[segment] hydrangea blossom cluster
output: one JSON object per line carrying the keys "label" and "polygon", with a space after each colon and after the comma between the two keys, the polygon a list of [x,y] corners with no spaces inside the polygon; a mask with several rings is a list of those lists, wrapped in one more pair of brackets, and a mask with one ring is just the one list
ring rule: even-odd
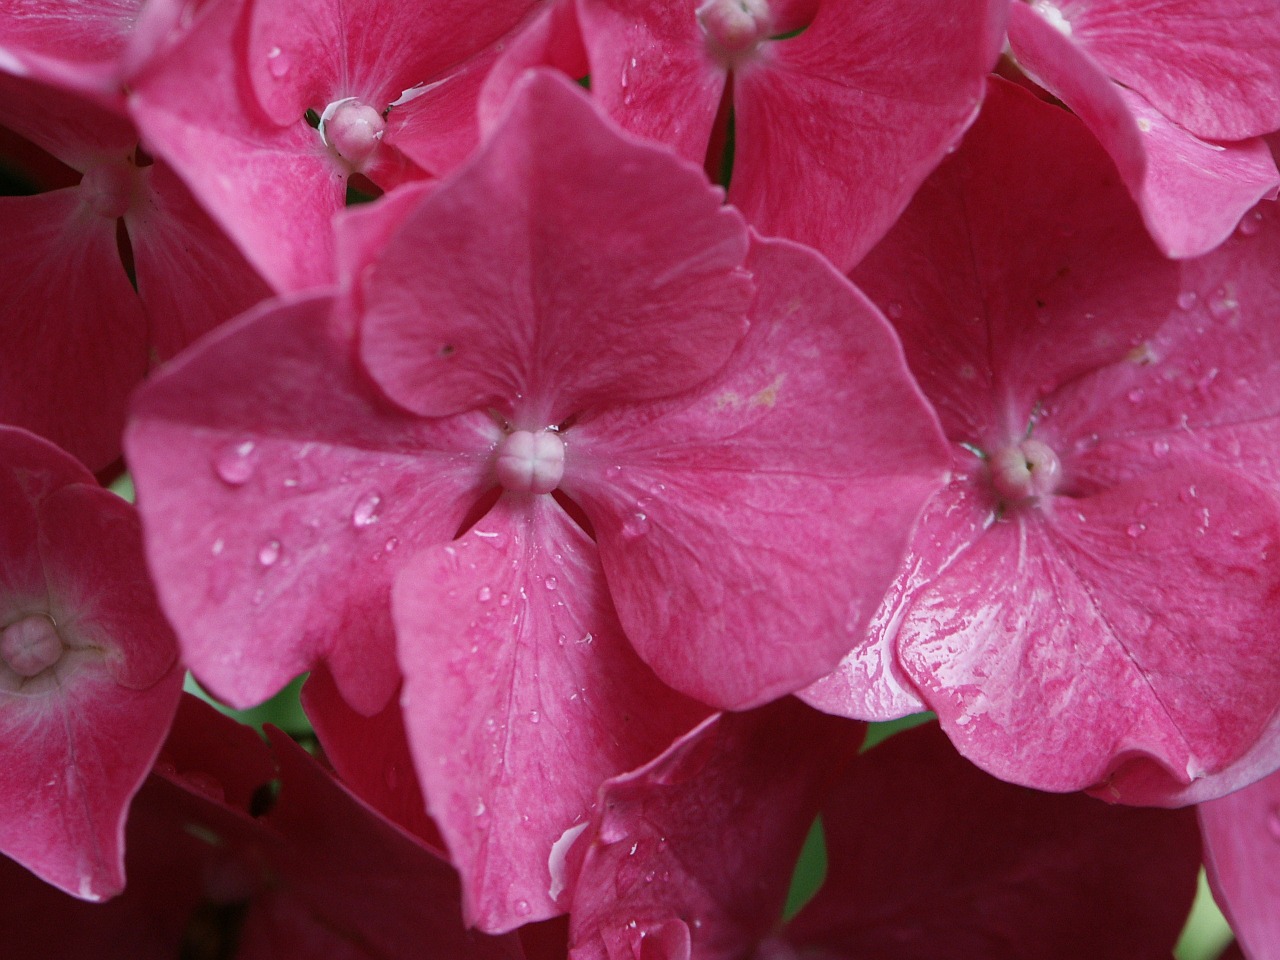
{"label": "hydrangea blossom cluster", "polygon": [[[444,0],[0,0],[0,155],[5,342],[0,362],[0,871],[7,950],[15,956],[475,958],[550,960],[1168,956],[1189,913],[1201,864],[1247,958],[1280,959],[1280,793],[1280,214],[1280,7],[1257,3],[977,0]],[[182,690],[182,675],[225,711],[258,707],[302,676],[303,727],[259,735]],[[819,856],[826,877],[801,900],[792,872]],[[925,726],[886,738],[883,726],[915,715]],[[137,507],[99,485],[130,479]]]}

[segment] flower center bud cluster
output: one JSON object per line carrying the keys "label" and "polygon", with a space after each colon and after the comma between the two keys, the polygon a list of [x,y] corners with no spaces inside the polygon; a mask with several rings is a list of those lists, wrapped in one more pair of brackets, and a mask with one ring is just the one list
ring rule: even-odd
{"label": "flower center bud cluster", "polygon": [[696,17],[706,36],[709,51],[730,66],[737,64],[756,49],[770,34],[772,19],[767,0],[707,0],[696,10]]}
{"label": "flower center bud cluster", "polygon": [[1019,501],[1052,493],[1058,486],[1062,473],[1060,461],[1054,451],[1046,444],[1038,440],[1029,438],[1005,447],[994,454],[989,462],[993,484],[1000,495],[1010,501]]}
{"label": "flower center bud cluster", "polygon": [[383,137],[386,125],[383,117],[379,111],[355,98],[347,98],[330,103],[322,113],[318,129],[322,139],[331,150],[358,171],[373,154]]}
{"label": "flower center bud cluster", "polygon": [[58,662],[63,654],[64,646],[52,620],[43,614],[33,614],[16,621],[0,630],[0,658],[14,673],[27,678],[36,676]]}
{"label": "flower center bud cluster", "polygon": [[564,475],[565,448],[562,438],[553,431],[545,430],[534,432],[517,429],[505,437],[497,449],[496,469],[498,480],[505,489],[510,491],[543,494],[553,492],[559,485]]}

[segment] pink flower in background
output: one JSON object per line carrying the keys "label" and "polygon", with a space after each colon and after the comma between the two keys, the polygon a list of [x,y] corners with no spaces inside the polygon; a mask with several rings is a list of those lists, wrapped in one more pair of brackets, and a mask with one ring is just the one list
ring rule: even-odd
{"label": "pink flower in background", "polygon": [[441,960],[518,960],[524,955],[515,937],[494,938],[466,931],[461,921],[457,875],[441,857],[408,837],[349,794],[302,749],[277,730],[269,730],[272,751],[251,731],[192,698],[185,698],[173,731],[153,773],[138,795],[129,827],[130,886],[118,900],[93,908],[56,896],[18,871],[0,866],[6,894],[0,912],[9,932],[8,950],[16,957],[90,957],[126,960],[167,960],[179,956],[255,958],[398,958],[416,955],[426,948]]}
{"label": "pink flower in background", "polygon": [[1007,0],[903,0],[863,5],[835,0],[677,0],[564,0],[548,9],[539,25],[523,34],[496,69],[483,105],[505,93],[519,66],[547,62],[566,69],[580,60],[590,78],[591,92],[612,119],[629,131],[668,145],[686,159],[719,171],[729,110],[733,113],[734,149],[729,199],[761,233],[788,237],[813,246],[847,270],[883,235],[927,174],[958,141],[975,116],[1004,31]]}
{"label": "pink flower in background", "polygon": [[405,4],[396,0],[211,0],[203,5],[192,28],[137,76],[129,103],[153,151],[168,160],[276,290],[292,290],[329,282],[333,276],[332,215],[344,206],[349,176],[359,172],[386,190],[407,179],[442,175],[459,163],[479,139],[473,108],[480,83],[501,39],[520,24],[536,0],[496,0],[484,3]]}
{"label": "pink flower in background", "polygon": [[1262,136],[1280,129],[1280,8],[1271,3],[1212,0],[1159,0],[1139,5],[1123,0],[1037,0],[1012,5],[1008,34],[1014,55],[1030,75],[1077,113],[1110,154],[1158,246],[1170,257],[1196,257],[1215,248],[1259,199],[1275,197],[1280,175]]}
{"label": "pink flower in background", "polygon": [[[963,760],[934,725],[902,733],[849,762],[843,747],[860,738],[786,701],[750,713],[713,717],[645,767],[610,780],[601,789],[602,802],[568,858],[577,871],[568,956],[576,960],[632,957],[787,960],[796,957],[930,959],[942,956],[1012,960],[1031,955],[1064,960],[1086,956],[1121,959],[1169,957],[1194,895],[1200,850],[1193,812],[1112,808],[1083,795],[1051,796],[1000,782]],[[782,922],[783,900],[801,842],[816,813],[821,813],[828,867],[818,895],[791,920]]]}
{"label": "pink flower in background", "polygon": [[882,317],[823,261],[791,243],[756,241],[696,169],[611,131],[569,81],[543,72],[528,79],[489,141],[458,175],[417,199],[394,198],[347,221],[341,235],[350,293],[281,301],[212,338],[142,390],[127,443],[151,537],[152,566],[194,672],[235,703],[259,700],[319,658],[326,660],[341,694],[362,712],[379,711],[396,686],[386,599],[392,584],[405,725],[428,802],[463,876],[469,920],[499,930],[558,911],[547,860],[564,831],[585,818],[599,781],[646,760],[706,712],[677,693],[738,708],[765,702],[828,671],[861,633],[898,562],[921,502],[941,483],[945,449]]}
{"label": "pink flower in background", "polygon": [[0,426],[0,812],[0,850],[52,884],[82,899],[99,900],[117,894],[124,885],[124,824],[127,811],[163,741],[179,700],[182,675],[173,636],[159,611],[143,565],[138,521],[132,507],[97,484],[92,475],[65,453],[25,431]]}
{"label": "pink flower in background", "polygon": [[817,706],[860,717],[890,717],[928,706],[964,755],[1002,778],[1054,791],[1094,787],[1107,799],[1139,803],[1188,803],[1234,789],[1279,764],[1273,718],[1280,703],[1280,659],[1274,639],[1279,609],[1280,465],[1275,286],[1264,263],[1276,263],[1277,228],[1270,207],[1249,217],[1250,232],[1204,260],[1179,267],[1154,250],[1108,163],[1077,119],[1000,81],[961,151],[939,171],[855,277],[896,321],[911,366],[954,444],[954,480],[927,508],[900,578],[876,617],[869,642],[804,697]]}
{"label": "pink flower in background", "polygon": [[169,358],[200,335],[269,293],[264,284],[163,163],[152,163],[139,146],[137,132],[121,111],[82,93],[0,71],[0,123],[81,176],[77,185],[28,196],[0,197],[8,241],[0,249],[0,295],[5,301],[6,336],[11,347],[0,361],[0,420],[32,430],[58,443],[96,471],[118,459],[129,392],[143,379],[154,358]]}

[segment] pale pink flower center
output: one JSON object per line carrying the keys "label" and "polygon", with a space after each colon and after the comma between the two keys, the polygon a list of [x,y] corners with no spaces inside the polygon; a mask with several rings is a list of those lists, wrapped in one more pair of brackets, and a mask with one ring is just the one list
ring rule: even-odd
{"label": "pale pink flower center", "polygon": [[117,219],[123,216],[131,206],[138,169],[131,164],[123,161],[98,164],[85,171],[80,184],[80,190],[86,203],[94,212],[107,219]]}
{"label": "pale pink flower center", "polygon": [[378,110],[354,98],[347,98],[329,104],[322,113],[318,130],[323,140],[339,157],[355,168],[360,168],[375,151],[385,132],[385,120]]}
{"label": "pale pink flower center", "polygon": [[64,646],[53,622],[46,615],[34,614],[23,618],[5,627],[0,633],[0,657],[13,672],[23,677],[34,677],[58,662],[62,655]]}
{"label": "pale pink flower center", "polygon": [[994,454],[989,462],[993,483],[996,489],[1004,498],[1015,501],[1050,494],[1056,489],[1061,477],[1061,464],[1056,454],[1046,443],[1029,438],[1005,447]]}
{"label": "pale pink flower center", "polygon": [[696,11],[697,19],[707,37],[708,49],[715,55],[729,60],[731,65],[756,49],[761,41],[769,37],[772,20],[767,0],[706,0]]}
{"label": "pale pink flower center", "polygon": [[498,480],[505,489],[515,492],[549,493],[557,488],[564,474],[565,449],[563,441],[557,433],[546,430],[536,432],[516,430],[505,437],[498,447],[496,465]]}

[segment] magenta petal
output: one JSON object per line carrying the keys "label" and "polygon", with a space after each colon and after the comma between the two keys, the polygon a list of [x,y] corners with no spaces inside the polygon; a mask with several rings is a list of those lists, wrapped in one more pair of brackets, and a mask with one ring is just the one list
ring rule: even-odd
{"label": "magenta petal", "polygon": [[1112,83],[1094,60],[1025,4],[1014,3],[1010,19],[1010,40],[1020,62],[1035,79],[1069,105],[1091,129],[1112,157],[1158,246],[1171,257],[1192,257],[1206,253],[1227,237],[1244,213],[1260,199],[1275,192],[1280,176],[1262,141],[1218,145],[1200,141],[1159,114],[1141,96]]}
{"label": "magenta petal", "polygon": [[[1051,504],[1020,509],[993,523],[973,546],[917,597],[899,634],[899,654],[904,668],[962,753],[1000,778],[1051,790],[1079,790],[1105,780],[1118,768],[1159,764],[1171,790],[1235,761],[1256,741],[1280,697],[1280,666],[1270,639],[1280,603],[1280,574],[1265,558],[1280,548],[1280,520],[1273,500],[1224,471],[1202,465],[1195,471],[1167,470],[1085,499],[1055,498]],[[1121,783],[1108,780],[1102,791],[1111,800],[1126,800]]]}
{"label": "magenta petal", "polygon": [[600,802],[579,845],[585,848],[571,915],[571,957],[575,960],[604,960],[615,957],[675,957],[691,955],[708,960],[753,956],[756,944],[777,926],[796,857],[831,782],[858,748],[863,727],[819,714],[787,699],[749,713],[716,715],[676,742],[659,757],[639,769],[610,780],[601,788]]}
{"label": "magenta petal", "polygon": [[1200,853],[1192,812],[1113,808],[1081,795],[1055,796],[1016,787],[987,776],[959,757],[933,725],[900,734],[855,760],[822,811],[830,865],[825,883],[813,901],[784,929],[783,937],[801,956],[886,957],[901,960],[952,958],[1075,960],[1083,957],[1158,960],[1169,957],[1193,899]]}
{"label": "magenta petal", "polygon": [[353,365],[354,335],[345,321],[330,315],[330,298],[320,295],[265,306],[202,341],[138,392],[127,447],[147,528],[149,557],[163,604],[178,631],[187,663],[209,688],[230,702],[244,707],[262,701],[318,659],[327,659],[345,698],[363,713],[380,710],[397,685],[389,602],[391,580],[416,547],[451,537],[487,481],[486,457],[496,427],[482,414],[429,424],[391,408]]}
{"label": "magenta petal", "polygon": [[333,274],[331,217],[344,206],[346,172],[326,150],[317,133],[303,122],[280,129],[262,117],[255,103],[246,102],[233,69],[236,21],[244,0],[212,0],[199,8],[197,24],[150,63],[137,79],[129,104],[150,151],[168,161],[203,207],[221,224],[249,261],[276,290],[287,291],[329,282]]}
{"label": "magenta petal", "polygon": [[762,233],[790,237],[817,248],[843,270],[853,265],[885,234],[923,180],[952,149],[977,114],[1002,35],[1007,4],[1001,0],[885,0],[869,4],[820,3],[815,20],[798,37],[770,44],[758,63],[749,63],[734,75],[736,146],[729,198]]}
{"label": "magenta petal", "polygon": [[4,69],[16,72],[30,71],[65,85],[78,87],[105,97],[116,94],[119,81],[117,66],[140,8],[142,0],[78,0],[74,3],[34,3],[29,0],[5,0],[0,6],[0,48],[26,68],[20,71],[6,61]]}
{"label": "magenta petal", "polygon": [[721,366],[743,333],[751,283],[740,267],[747,248],[744,224],[697,171],[656,148],[633,143],[608,127],[584,93],[559,74],[538,70],[519,86],[509,111],[479,153],[454,179],[435,190],[396,234],[363,283],[362,357],[372,376],[395,401],[427,417],[493,407],[538,429],[591,408],[668,395],[698,383]]}
{"label": "magenta petal", "polygon": [[563,879],[553,872],[556,844],[589,816],[599,783],[648,759],[706,714],[704,709],[662,686],[632,653],[613,612],[593,544],[551,497],[507,495],[459,541],[423,550],[401,574],[393,591],[399,655],[405,674],[403,701],[406,728],[428,802],[464,881],[464,910],[469,922],[487,931],[500,931],[562,912]]}
{"label": "magenta petal", "polygon": [[96,470],[118,458],[128,394],[142,379],[147,369],[146,324],[139,301],[126,275],[117,249],[115,220],[98,215],[86,204],[83,191],[74,187],[32,197],[0,197],[0,217],[11,240],[0,255],[0,297],[5,304],[6,323],[5,338],[9,346],[0,365],[0,421],[30,429],[58,443]]}
{"label": "magenta petal", "polygon": [[1136,5],[1126,0],[1066,0],[1059,4],[1071,27],[1071,39],[1095,58],[1112,78],[1142,95],[1163,114],[1198,137],[1217,140],[1243,140],[1280,129],[1280,8],[1247,0],[1192,0]]}
{"label": "magenta petal", "polygon": [[695,15],[696,3],[689,0],[674,2],[587,0],[578,4],[584,44],[587,51],[593,96],[598,99],[607,114],[629,132],[666,144],[685,160],[701,165],[707,156],[708,142],[728,77],[726,67],[706,56],[704,34]]}
{"label": "magenta petal", "polygon": [[1275,773],[1249,787],[1198,807],[1199,821],[1204,840],[1206,867],[1215,899],[1229,920],[1237,939],[1252,960],[1277,960],[1280,956],[1280,912],[1275,907],[1280,901],[1280,773]]}
{"label": "magenta petal", "polygon": [[222,231],[195,202],[188,190],[165,164],[157,163],[144,169],[145,198],[124,215],[137,273],[138,289],[151,322],[151,344],[161,359],[168,359],[220,323],[271,295],[269,288]]}
{"label": "magenta petal", "polygon": [[[160,749],[180,697],[181,677],[173,635],[160,613],[144,569],[138,520],[131,506],[109,492],[85,482],[56,483],[68,475],[69,456],[26,434],[7,429],[0,432],[4,448],[3,515],[36,520],[20,531],[12,519],[5,524],[4,592],[0,597],[0,627],[5,631],[0,653],[0,730],[4,773],[0,780],[0,849],[49,882],[82,899],[97,900],[115,895],[124,885],[124,823],[130,802]],[[26,654],[12,644],[25,623],[40,624],[54,647]],[[19,561],[37,564],[37,575],[18,578],[11,571]],[[35,539],[36,551],[13,535],[23,533]],[[42,473],[45,483],[31,483]]]}
{"label": "magenta petal", "polygon": [[301,693],[302,704],[328,759],[345,785],[362,800],[390,820],[436,849],[443,850],[444,844],[435,825],[427,815],[425,801],[417,780],[405,730],[398,696],[392,698],[379,713],[366,717],[354,710],[342,697],[330,672],[322,665],[317,665],[310,673]]}
{"label": "magenta petal", "polygon": [[760,240],[747,260],[759,287],[748,334],[727,367],[701,390],[658,404],[621,408],[583,421],[567,431],[565,491],[583,505],[596,531],[613,599],[632,645],[667,683],[707,702],[736,709],[762,703],[823,677],[858,642],[895,574],[917,515],[944,478],[949,456],[932,415],[906,371],[897,342],[876,310],[824,261],[796,243]]}

